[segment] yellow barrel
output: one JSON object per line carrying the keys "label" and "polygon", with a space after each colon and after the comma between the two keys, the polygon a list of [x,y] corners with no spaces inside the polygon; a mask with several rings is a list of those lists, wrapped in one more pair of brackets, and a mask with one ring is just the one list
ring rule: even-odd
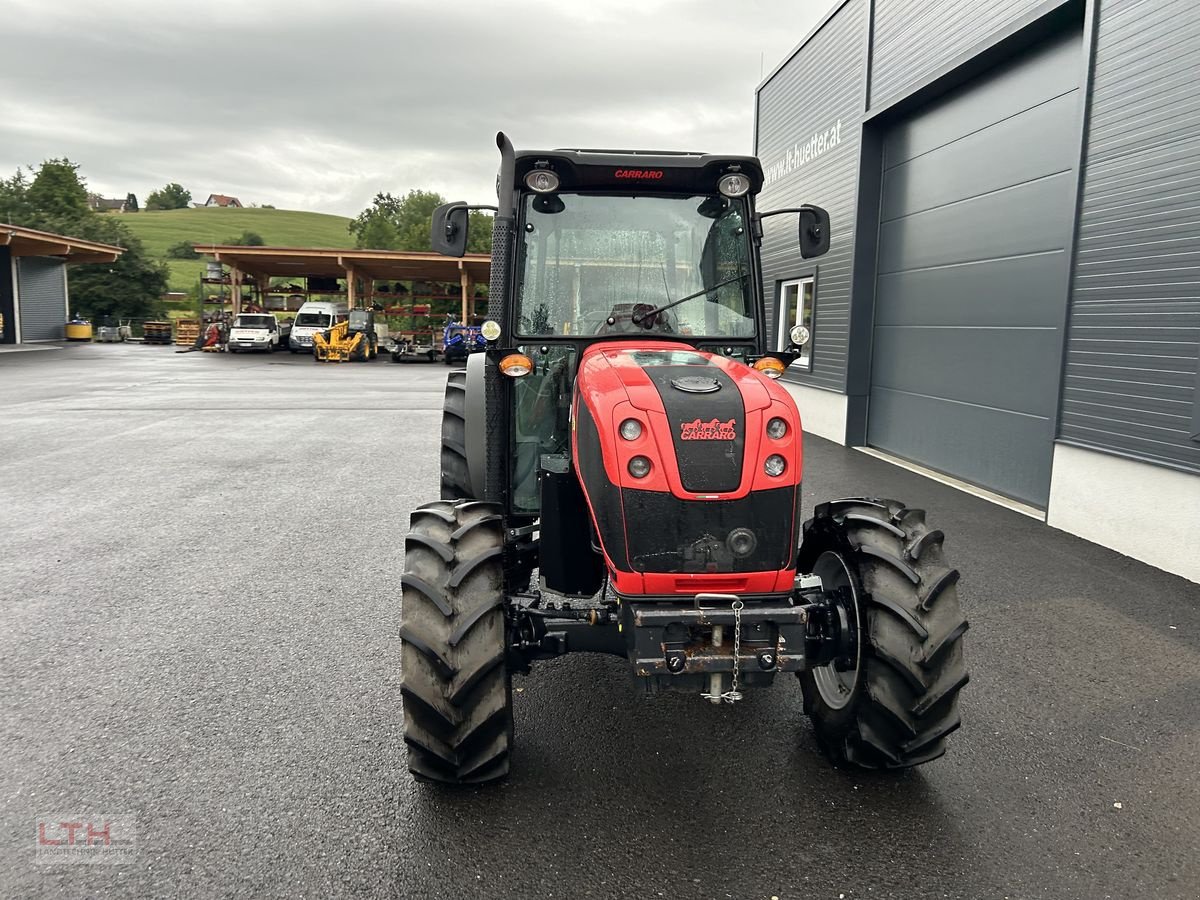
{"label": "yellow barrel", "polygon": [[85,321],[83,322],[68,322],[65,326],[65,335],[67,340],[74,341],[92,341],[93,329],[91,323]]}

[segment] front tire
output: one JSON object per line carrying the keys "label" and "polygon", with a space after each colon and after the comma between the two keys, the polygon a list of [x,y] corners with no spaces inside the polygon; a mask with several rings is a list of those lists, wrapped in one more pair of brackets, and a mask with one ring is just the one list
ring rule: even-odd
{"label": "front tire", "polygon": [[805,526],[799,561],[800,570],[820,575],[826,590],[842,588],[841,614],[850,627],[844,658],[800,674],[805,706],[822,749],[835,765],[869,769],[902,769],[932,761],[945,753],[945,738],[960,726],[958,694],[968,681],[961,640],[969,625],[961,613],[956,587],[959,572],[947,566],[942,549],[943,533],[927,528],[923,510],[909,509],[897,501],[854,499],[822,504]]}
{"label": "front tire", "polygon": [[508,775],[513,734],[511,679],[507,670],[502,558],[503,536],[501,513],[497,505],[475,501],[456,503],[437,501],[414,510],[407,539],[402,589],[401,657],[404,728],[409,770],[418,781],[452,784],[479,784],[503,779]]}
{"label": "front tire", "polygon": [[445,393],[441,431],[441,499],[472,499],[473,495],[466,450],[466,369],[460,369],[449,372]]}

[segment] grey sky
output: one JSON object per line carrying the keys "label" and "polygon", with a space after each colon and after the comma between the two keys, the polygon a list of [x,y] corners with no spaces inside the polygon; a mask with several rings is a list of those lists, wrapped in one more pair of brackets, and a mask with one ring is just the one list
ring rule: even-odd
{"label": "grey sky", "polygon": [[168,181],[179,181],[201,201],[212,191],[238,195],[243,201],[353,215],[379,190],[434,189],[452,198],[485,203],[494,193],[494,132],[505,129],[518,147],[605,146],[751,152],[754,87],[829,10],[834,0],[595,0],[588,2],[317,0],[116,0],[103,4],[73,0],[0,0],[6,51],[0,95],[0,174],[64,154],[80,164],[91,188],[107,196],[144,195]]}

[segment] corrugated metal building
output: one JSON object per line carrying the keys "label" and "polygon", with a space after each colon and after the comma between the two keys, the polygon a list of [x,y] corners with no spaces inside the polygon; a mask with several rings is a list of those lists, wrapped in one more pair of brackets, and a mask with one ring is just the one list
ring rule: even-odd
{"label": "corrugated metal building", "polygon": [[[758,87],[755,145],[768,177],[760,209],[810,202],[827,207],[834,222],[829,255],[807,264],[796,255],[794,230],[780,217],[766,220],[763,260],[773,330],[782,336],[796,320],[811,324],[813,343],[787,376],[811,432],[938,472],[1077,534],[1200,582],[1200,558],[1193,537],[1200,529],[1200,96],[1191,83],[1200,48],[1200,5],[1184,0],[846,0]],[[1183,528],[1164,533],[1164,515]]]}
{"label": "corrugated metal building", "polygon": [[65,324],[69,316],[67,263],[113,262],[123,251],[120,247],[9,225],[0,225],[0,345],[63,340]]}

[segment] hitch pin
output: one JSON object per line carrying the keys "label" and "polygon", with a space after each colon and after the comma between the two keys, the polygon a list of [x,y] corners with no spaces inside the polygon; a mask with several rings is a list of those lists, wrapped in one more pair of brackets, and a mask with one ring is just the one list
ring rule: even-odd
{"label": "hitch pin", "polygon": [[[722,685],[722,675],[718,672],[714,672],[709,675],[710,680],[708,696],[711,703],[716,704],[721,703]],[[712,647],[718,650],[723,642],[723,625],[715,624],[712,630]]]}

